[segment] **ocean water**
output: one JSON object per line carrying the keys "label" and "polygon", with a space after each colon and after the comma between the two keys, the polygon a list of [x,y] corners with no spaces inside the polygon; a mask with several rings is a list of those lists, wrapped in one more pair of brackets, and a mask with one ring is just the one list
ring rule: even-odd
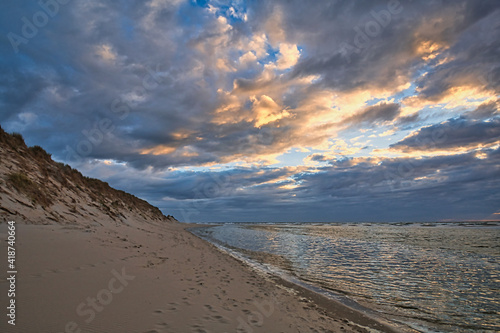
{"label": "ocean water", "polygon": [[486,223],[441,223],[313,224],[226,224],[205,228],[198,228],[195,233],[210,241],[241,253],[246,258],[253,251],[268,253],[284,259],[270,262],[299,280],[328,292],[344,296],[394,322],[422,332],[500,332],[500,223],[490,222]]}

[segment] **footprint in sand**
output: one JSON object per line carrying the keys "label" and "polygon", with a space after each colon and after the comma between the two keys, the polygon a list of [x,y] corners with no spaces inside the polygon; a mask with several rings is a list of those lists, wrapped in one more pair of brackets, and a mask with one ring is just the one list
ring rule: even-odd
{"label": "footprint in sand", "polygon": [[226,318],[220,315],[215,315],[210,318],[214,321],[216,321],[223,324],[228,324],[229,322],[230,321]]}
{"label": "footprint in sand", "polygon": [[195,295],[199,295],[201,293],[199,289],[193,288],[189,288],[189,294],[190,296]]}
{"label": "footprint in sand", "polygon": [[217,312],[211,305],[207,304],[203,306],[205,307],[204,308],[208,311],[212,312],[213,313],[217,313]]}
{"label": "footprint in sand", "polygon": [[206,329],[202,326],[197,324],[191,326],[192,332],[197,333],[210,333],[210,331]]}
{"label": "footprint in sand", "polygon": [[176,311],[179,305],[178,303],[172,302],[173,303],[168,303],[168,308],[165,310],[170,311]]}
{"label": "footprint in sand", "polygon": [[156,328],[163,329],[168,328],[169,325],[167,323],[163,322],[162,323],[158,323],[154,326],[156,326]]}

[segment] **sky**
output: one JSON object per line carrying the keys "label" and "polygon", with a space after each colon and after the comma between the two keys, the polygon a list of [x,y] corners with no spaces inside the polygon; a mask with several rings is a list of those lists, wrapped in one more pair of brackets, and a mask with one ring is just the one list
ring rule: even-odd
{"label": "sky", "polygon": [[28,145],[41,145],[54,159],[146,200],[183,222],[308,222],[500,220],[500,2],[496,0],[357,1],[345,0],[246,0],[163,0],[135,1],[19,0],[0,3],[0,124],[6,131],[22,133]]}

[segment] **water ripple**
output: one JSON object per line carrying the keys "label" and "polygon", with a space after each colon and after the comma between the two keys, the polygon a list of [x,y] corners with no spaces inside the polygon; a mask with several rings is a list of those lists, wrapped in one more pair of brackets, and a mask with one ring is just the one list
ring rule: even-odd
{"label": "water ripple", "polygon": [[458,332],[471,331],[500,330],[500,305],[498,299],[500,287],[500,227],[496,225],[491,226],[435,224],[423,225],[416,224],[404,225],[387,224],[285,225],[241,225],[231,224],[209,229],[212,237],[231,246],[249,250],[266,252],[281,255],[292,262],[292,273],[323,288],[343,293],[384,313],[391,318],[422,330]]}

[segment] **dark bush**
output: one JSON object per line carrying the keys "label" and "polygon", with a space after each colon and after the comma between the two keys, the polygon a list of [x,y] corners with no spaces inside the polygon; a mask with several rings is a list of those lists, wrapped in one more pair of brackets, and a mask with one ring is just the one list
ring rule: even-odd
{"label": "dark bush", "polygon": [[27,196],[31,199],[34,204],[39,204],[43,207],[47,207],[52,205],[52,200],[50,196],[39,188],[39,186],[28,178],[25,174],[17,172],[9,174],[7,180],[18,192],[22,193]]}
{"label": "dark bush", "polygon": [[24,139],[22,135],[19,133],[15,132],[10,135],[16,140],[21,143],[24,143]]}
{"label": "dark bush", "polygon": [[43,148],[37,145],[34,146],[29,148],[29,149],[35,157],[44,159],[49,160],[51,159],[51,154],[47,153]]}
{"label": "dark bush", "polygon": [[25,174],[21,173],[13,173],[9,174],[8,179],[9,183],[17,189],[17,190],[22,192],[23,190],[27,189],[31,186],[32,188],[33,184],[33,183]]}

